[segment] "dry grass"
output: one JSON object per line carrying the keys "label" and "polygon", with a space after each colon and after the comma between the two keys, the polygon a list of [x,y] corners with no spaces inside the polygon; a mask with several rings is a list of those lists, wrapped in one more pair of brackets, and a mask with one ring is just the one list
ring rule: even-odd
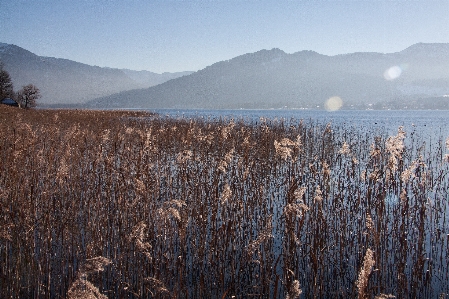
{"label": "dry grass", "polygon": [[400,128],[396,136],[385,136],[380,132],[365,131],[301,122],[289,127],[280,121],[266,120],[251,125],[244,122],[164,119],[141,112],[48,110],[22,110],[4,106],[0,111],[0,292],[4,298],[165,298],[394,298],[445,298],[449,292],[449,165],[448,161],[449,146],[445,136],[424,146],[422,140],[411,138]]}

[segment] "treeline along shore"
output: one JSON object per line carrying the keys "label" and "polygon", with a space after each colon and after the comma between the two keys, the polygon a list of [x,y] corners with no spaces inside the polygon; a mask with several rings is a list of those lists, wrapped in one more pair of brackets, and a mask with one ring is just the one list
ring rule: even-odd
{"label": "treeline along shore", "polygon": [[286,123],[278,120],[262,119],[254,124],[230,119],[208,120],[202,119],[178,120],[144,112],[130,111],[54,110],[24,110],[6,106],[0,108],[0,291],[3,298],[339,298],[449,298],[449,139],[445,135],[428,141],[400,127],[395,135],[389,136],[374,129],[359,130],[338,125],[301,121]]}

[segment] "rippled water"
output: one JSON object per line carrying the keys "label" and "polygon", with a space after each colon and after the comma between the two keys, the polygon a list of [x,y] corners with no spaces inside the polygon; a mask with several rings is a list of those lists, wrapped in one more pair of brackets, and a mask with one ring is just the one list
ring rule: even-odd
{"label": "rippled water", "polygon": [[402,111],[394,110],[381,111],[377,110],[347,110],[331,112],[320,110],[212,110],[190,110],[168,109],[158,109],[153,111],[163,116],[179,118],[200,118],[212,120],[223,118],[230,119],[243,120],[255,123],[259,122],[261,117],[273,120],[282,120],[288,124],[295,123],[301,120],[322,123],[329,123],[352,127],[356,127],[362,130],[366,128],[384,131],[389,134],[396,133],[399,126],[404,126],[406,132],[410,132],[415,131],[423,136],[428,135],[438,135],[449,136],[449,111],[423,110],[416,111],[406,110]]}

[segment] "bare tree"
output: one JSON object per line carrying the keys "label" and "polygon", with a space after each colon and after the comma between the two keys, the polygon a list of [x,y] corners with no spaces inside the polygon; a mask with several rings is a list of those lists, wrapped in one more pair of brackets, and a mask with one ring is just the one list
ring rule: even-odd
{"label": "bare tree", "polygon": [[9,73],[5,70],[3,69],[3,65],[4,64],[0,63],[0,100],[1,100],[5,98],[10,97],[12,98],[14,94],[13,91],[13,86]]}
{"label": "bare tree", "polygon": [[17,101],[22,108],[29,108],[36,107],[37,103],[36,102],[41,96],[40,91],[35,85],[31,84],[28,85],[24,86],[23,86],[21,90],[18,91],[17,96]]}

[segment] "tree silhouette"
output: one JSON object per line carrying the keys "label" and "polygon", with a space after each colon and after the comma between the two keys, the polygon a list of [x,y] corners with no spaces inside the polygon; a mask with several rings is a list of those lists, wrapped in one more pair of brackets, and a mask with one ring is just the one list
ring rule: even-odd
{"label": "tree silhouette", "polygon": [[0,100],[10,97],[12,98],[14,94],[13,91],[13,86],[9,73],[5,70],[3,69],[3,65],[4,64],[0,63]]}
{"label": "tree silhouette", "polygon": [[22,88],[17,94],[17,101],[22,108],[29,108],[36,107],[37,103],[36,102],[41,96],[40,91],[36,86],[32,84],[28,84],[28,85],[22,87]]}

